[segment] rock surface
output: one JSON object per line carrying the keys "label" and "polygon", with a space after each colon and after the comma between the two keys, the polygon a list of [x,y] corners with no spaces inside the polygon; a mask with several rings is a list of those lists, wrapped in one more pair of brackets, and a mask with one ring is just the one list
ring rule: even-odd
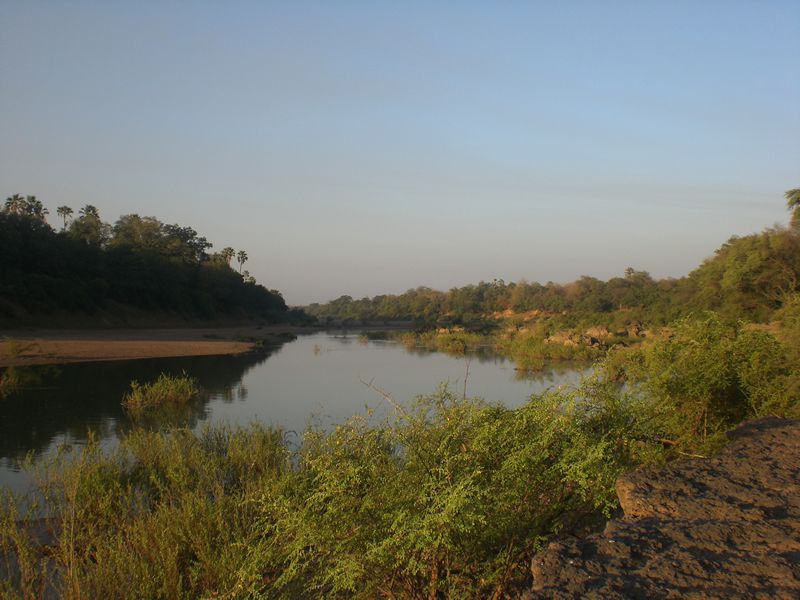
{"label": "rock surface", "polygon": [[800,598],[800,422],[769,417],[743,424],[728,434],[733,441],[715,458],[685,460],[663,467],[638,470],[619,479],[616,488],[625,517],[609,522],[603,532],[586,538],[556,541],[532,560],[533,589],[522,596],[527,599],[554,598],[650,598]]}

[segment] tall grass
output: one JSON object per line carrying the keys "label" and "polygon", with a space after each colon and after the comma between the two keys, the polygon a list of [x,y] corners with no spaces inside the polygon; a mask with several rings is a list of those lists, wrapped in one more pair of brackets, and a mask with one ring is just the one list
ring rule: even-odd
{"label": "tall grass", "polygon": [[[63,452],[33,471],[38,486],[33,498],[39,498],[27,515],[17,513],[18,499],[6,498],[0,507],[0,571],[8,575],[0,578],[0,597],[33,598],[45,587],[51,587],[58,598],[193,598],[219,591],[233,591],[241,577],[241,565],[247,562],[252,544],[256,544],[263,533],[257,528],[259,499],[282,480],[282,473],[289,468],[282,431],[255,425],[244,429],[215,428],[196,433],[180,429],[159,433],[136,429],[109,455],[94,442],[75,452]],[[29,535],[30,522],[46,528],[40,544]],[[47,521],[21,521],[23,517],[36,515],[43,509],[51,516]]]}
{"label": "tall grass", "polygon": [[131,382],[131,390],[124,397],[122,403],[125,409],[131,414],[135,416],[141,415],[149,410],[166,405],[177,405],[184,404],[196,396],[200,391],[196,381],[185,373],[179,376],[174,376],[163,373],[153,382],[142,384],[135,380]]}

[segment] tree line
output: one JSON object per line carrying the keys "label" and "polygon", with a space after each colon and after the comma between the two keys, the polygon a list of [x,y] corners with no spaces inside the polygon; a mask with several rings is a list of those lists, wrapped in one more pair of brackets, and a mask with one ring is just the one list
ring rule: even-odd
{"label": "tree line", "polygon": [[[248,259],[247,251],[226,247],[218,252],[210,252],[213,244],[190,227],[164,223],[153,217],[127,213],[112,224],[102,221],[98,207],[87,204],[76,212],[69,206],[60,206],[55,210],[61,224],[58,232],[46,221],[50,211],[36,197],[15,194],[7,198],[0,216],[0,320],[12,322],[33,322],[45,315],[94,315],[103,311],[113,315],[131,312],[159,313],[180,318],[224,318],[257,317],[270,321],[286,320],[289,311],[280,293],[258,284],[253,276],[242,268]],[[238,270],[231,265],[235,258]]]}
{"label": "tree line", "polygon": [[638,320],[660,326],[692,311],[713,310],[731,319],[767,320],[795,293],[800,291],[800,188],[786,191],[787,206],[792,213],[789,227],[774,227],[752,235],[731,238],[686,277],[655,279],[647,272],[628,267],[621,276],[604,281],[594,277],[584,276],[570,283],[506,282],[501,279],[440,291],[426,287],[419,287],[398,295],[381,295],[356,299],[345,295],[324,304],[312,304],[305,310],[323,321],[348,322],[411,320],[421,326],[486,323],[486,316],[535,311],[563,322],[566,327],[593,324],[617,325]]}

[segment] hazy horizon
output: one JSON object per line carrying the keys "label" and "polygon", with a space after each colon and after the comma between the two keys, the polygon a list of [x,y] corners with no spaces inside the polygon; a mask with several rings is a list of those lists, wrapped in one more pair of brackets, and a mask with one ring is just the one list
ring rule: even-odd
{"label": "hazy horizon", "polygon": [[782,192],[800,185],[800,2],[718,2],[656,4],[575,2],[557,7],[551,3],[412,3],[401,6],[364,3],[141,3],[7,1],[0,6],[0,126],[7,140],[0,151],[0,194],[35,194],[50,210],[49,222],[58,228],[55,206],[95,204],[106,222],[132,212],[190,226],[216,244],[248,251],[247,269],[265,286],[280,290],[290,305],[324,302],[344,294],[358,297],[400,292],[422,285],[440,289],[494,279],[568,282],[584,274],[607,280],[631,266],[660,277],[685,275],[732,235],[743,235],[789,219]]}

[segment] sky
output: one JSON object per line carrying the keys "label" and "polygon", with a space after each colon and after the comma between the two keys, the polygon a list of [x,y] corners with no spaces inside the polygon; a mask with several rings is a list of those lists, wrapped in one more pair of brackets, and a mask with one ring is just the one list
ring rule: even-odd
{"label": "sky", "polygon": [[0,0],[0,194],[35,194],[54,214],[56,206],[95,204],[106,222],[132,212],[192,227],[215,244],[248,251],[248,270],[266,287],[280,290],[290,305],[323,302],[344,294],[358,297],[400,292],[422,285],[443,289],[491,279],[569,282],[584,274],[606,279],[631,266],[661,278],[685,275],[732,235],[743,235],[789,220],[782,192],[800,185],[800,0],[757,2],[716,1],[368,2],[37,1]]}

